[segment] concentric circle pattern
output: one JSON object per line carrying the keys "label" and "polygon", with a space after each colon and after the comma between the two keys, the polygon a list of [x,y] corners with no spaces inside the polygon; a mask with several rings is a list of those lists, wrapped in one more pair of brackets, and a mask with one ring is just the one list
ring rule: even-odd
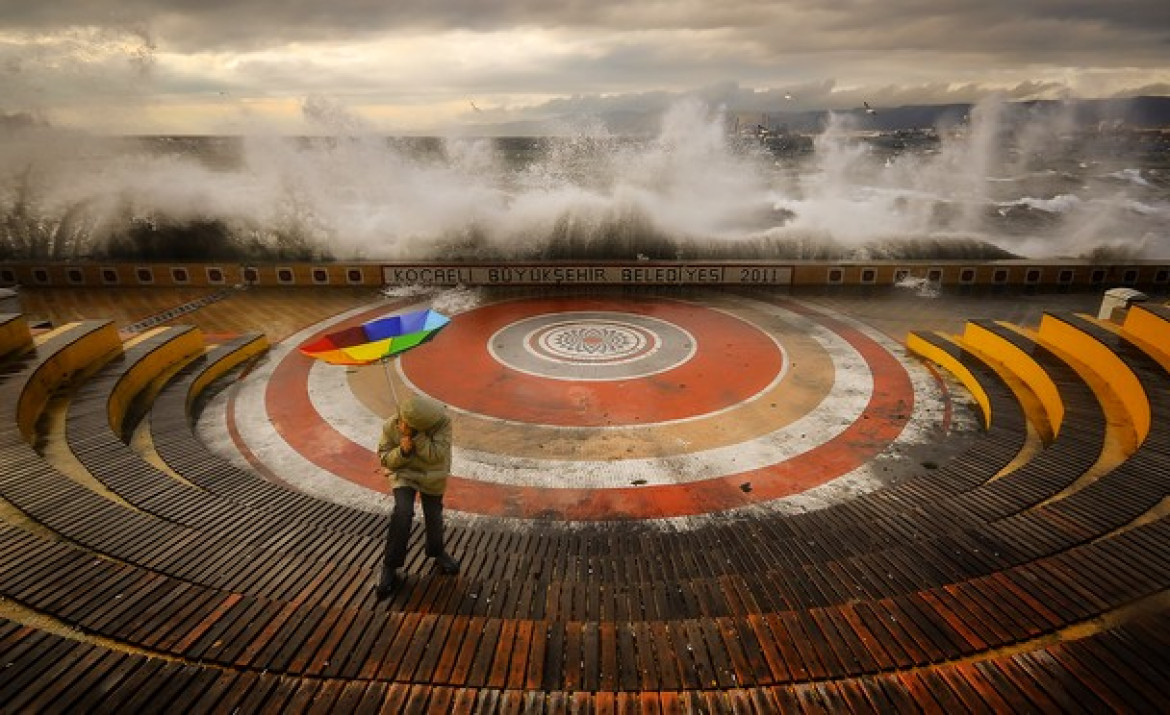
{"label": "concentric circle pattern", "polygon": [[741,319],[696,305],[665,301],[624,301],[568,299],[509,301],[481,307],[460,316],[436,340],[435,346],[459,356],[457,370],[452,370],[450,361],[436,360],[432,350],[404,354],[401,365],[413,387],[465,412],[533,425],[588,427],[653,424],[697,417],[744,402],[769,387],[783,368],[782,352],[773,338]]}
{"label": "concentric circle pattern", "polygon": [[757,299],[719,294],[703,302],[659,298],[589,297],[533,298],[490,302],[453,315],[451,324],[428,344],[407,353],[388,372],[377,366],[348,370],[307,360],[294,347],[316,335],[417,305],[383,304],[312,327],[274,351],[268,368],[250,374],[237,400],[237,446],[255,461],[318,494],[335,497],[386,491],[373,454],[382,421],[394,411],[388,379],[396,394],[423,393],[448,405],[455,427],[455,456],[447,506],[456,511],[501,516],[579,520],[667,518],[717,513],[747,507],[800,508],[876,486],[875,459],[937,426],[940,417],[920,405],[947,402],[930,375],[893,354],[894,342],[848,319],[785,298]]}
{"label": "concentric circle pattern", "polygon": [[488,340],[490,354],[505,367],[537,377],[562,380],[604,381],[643,377],[675,368],[695,355],[695,339],[681,327],[649,316],[614,312],[581,312],[583,313],[546,314],[520,320],[504,327]]}
{"label": "concentric circle pattern", "polygon": [[561,365],[588,364],[614,364],[636,360],[657,351],[659,340],[654,332],[641,329],[635,325],[613,321],[577,319],[565,322],[556,322],[533,332],[525,342],[525,347],[530,353]]}

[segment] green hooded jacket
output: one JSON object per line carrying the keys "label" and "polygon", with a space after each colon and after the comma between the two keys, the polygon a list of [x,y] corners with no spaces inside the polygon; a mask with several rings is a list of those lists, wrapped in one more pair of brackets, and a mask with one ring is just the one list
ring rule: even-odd
{"label": "green hooded jacket", "polygon": [[385,421],[378,447],[379,462],[390,471],[390,488],[411,487],[424,494],[439,496],[444,493],[451,467],[452,441],[452,428],[450,420],[441,404],[426,397],[413,396],[404,400],[400,406],[399,413],[405,422],[415,430],[412,453],[404,456],[399,445],[401,434],[398,428],[397,415]]}

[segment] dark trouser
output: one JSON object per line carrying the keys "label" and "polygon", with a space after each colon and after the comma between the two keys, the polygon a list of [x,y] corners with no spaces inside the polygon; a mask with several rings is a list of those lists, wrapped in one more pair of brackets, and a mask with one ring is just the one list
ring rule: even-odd
{"label": "dark trouser", "polygon": [[[384,581],[395,570],[402,567],[405,561],[413,518],[416,490],[411,487],[397,487],[392,490],[395,502],[389,525],[385,554],[383,576]],[[422,503],[425,528],[425,554],[430,557],[438,557],[444,553],[442,514],[443,507],[442,496],[435,496],[419,493]]]}

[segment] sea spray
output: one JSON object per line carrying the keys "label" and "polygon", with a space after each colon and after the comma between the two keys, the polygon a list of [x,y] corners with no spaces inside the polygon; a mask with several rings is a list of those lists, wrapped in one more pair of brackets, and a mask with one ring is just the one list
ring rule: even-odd
{"label": "sea spray", "polygon": [[28,126],[0,134],[0,258],[77,261],[109,257],[140,260],[295,260],[342,259],[435,261],[678,258],[770,259],[987,258],[1016,254],[1040,257],[1088,254],[1122,243],[1139,256],[1165,257],[1170,161],[1166,148],[1127,144],[1111,136],[1069,135],[1064,117],[1032,116],[1010,127],[995,101],[975,108],[967,122],[939,132],[939,140],[893,150],[838,115],[816,139],[814,152],[773,152],[729,134],[724,113],[690,100],[665,112],[658,135],[647,138],[616,137],[586,122],[581,132],[568,138],[394,140],[379,136],[335,102],[311,98],[303,108],[315,134],[296,138],[256,132],[237,138],[108,138]]}

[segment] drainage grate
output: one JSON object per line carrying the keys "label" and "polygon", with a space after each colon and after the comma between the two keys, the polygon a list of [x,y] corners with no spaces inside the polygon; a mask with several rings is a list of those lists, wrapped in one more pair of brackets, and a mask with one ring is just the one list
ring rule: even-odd
{"label": "drainage grate", "polygon": [[242,290],[247,287],[242,287],[222,290],[204,297],[170,308],[165,311],[155,314],[127,326],[122,331],[129,333],[139,333],[178,317],[195,311],[202,307],[222,300],[230,296],[234,290]]}

